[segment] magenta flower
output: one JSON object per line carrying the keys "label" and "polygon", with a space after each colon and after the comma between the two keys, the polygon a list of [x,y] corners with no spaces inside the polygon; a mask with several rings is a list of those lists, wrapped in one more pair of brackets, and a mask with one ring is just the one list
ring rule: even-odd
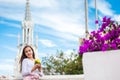
{"label": "magenta flower", "polygon": [[[79,50],[79,54],[81,54],[81,55],[86,52],[101,51],[113,50],[120,49],[120,25],[116,24],[118,23],[112,20],[110,19],[112,18],[107,18],[106,15],[103,19],[101,24],[99,30],[95,31],[92,31],[89,35],[91,36],[87,39],[82,40],[84,41],[82,45],[80,45]],[[96,20],[95,23],[98,24],[99,22],[100,21]]]}
{"label": "magenta flower", "polygon": [[98,24],[98,20],[97,21],[96,19],[95,24]]}

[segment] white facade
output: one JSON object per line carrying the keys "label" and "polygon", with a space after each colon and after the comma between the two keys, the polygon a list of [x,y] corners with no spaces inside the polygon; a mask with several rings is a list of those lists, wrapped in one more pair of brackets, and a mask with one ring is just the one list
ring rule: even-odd
{"label": "white facade", "polygon": [[83,62],[84,78],[86,80],[120,80],[120,61],[119,63],[120,59],[120,50],[111,50],[109,51],[103,51],[105,52],[101,51],[93,52],[88,52],[83,54]]}
{"label": "white facade", "polygon": [[[19,62],[21,55],[22,52],[25,45],[29,45],[32,46],[32,47],[34,50],[37,58],[38,54],[37,56],[38,50],[38,37],[37,37],[35,42],[37,43],[35,45],[33,42],[33,36],[34,30],[33,32],[34,28],[34,24],[31,18],[30,8],[29,1],[30,0],[26,0],[26,4],[25,17],[23,21],[22,22],[22,34],[21,38],[19,34],[18,37],[18,48],[17,55],[15,61],[15,66],[14,64],[15,68],[14,69],[15,77],[19,78],[17,77],[21,77],[19,72],[20,66],[19,67]],[[20,41],[22,37],[22,44]]]}

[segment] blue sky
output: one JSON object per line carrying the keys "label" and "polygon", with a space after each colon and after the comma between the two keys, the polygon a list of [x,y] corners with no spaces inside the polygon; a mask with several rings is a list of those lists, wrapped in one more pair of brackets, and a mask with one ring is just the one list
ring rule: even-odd
{"label": "blue sky", "polygon": [[[85,30],[84,11],[84,0],[30,0],[30,6],[32,17],[33,22],[34,20],[34,39],[37,34],[39,38],[38,48],[39,46],[38,52],[40,58],[56,53],[57,50],[61,50],[65,52],[68,55],[74,48],[77,52],[79,44],[78,38],[79,40],[79,37],[84,37],[85,35]],[[22,33],[21,21],[24,19],[25,11],[26,0],[0,0],[0,74],[13,74],[13,70],[14,60],[16,56],[17,52],[18,38],[17,39],[18,34],[21,35]],[[118,21],[120,20],[120,7],[118,6],[120,2],[119,0],[113,1],[115,0],[97,0],[98,14],[98,15],[100,19],[104,16],[109,16],[114,19]],[[89,14],[88,13],[89,20],[88,24],[89,31],[95,30],[95,25],[94,23],[95,19],[95,15],[94,0],[88,0],[89,12],[88,10]]]}

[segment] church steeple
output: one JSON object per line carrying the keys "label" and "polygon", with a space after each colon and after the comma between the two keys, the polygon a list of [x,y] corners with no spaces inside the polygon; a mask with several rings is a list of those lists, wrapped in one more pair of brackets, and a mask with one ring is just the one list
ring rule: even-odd
{"label": "church steeple", "polygon": [[27,45],[33,45],[33,27],[34,27],[32,19],[31,19],[30,6],[29,0],[26,0],[26,7],[25,14],[25,18],[22,23],[22,28],[23,28],[22,32],[23,36],[22,34],[23,38],[22,41],[23,39],[23,45],[29,44]]}
{"label": "church steeple", "polygon": [[26,5],[25,18],[26,21],[30,21],[31,19],[30,7],[29,0],[27,0]]}

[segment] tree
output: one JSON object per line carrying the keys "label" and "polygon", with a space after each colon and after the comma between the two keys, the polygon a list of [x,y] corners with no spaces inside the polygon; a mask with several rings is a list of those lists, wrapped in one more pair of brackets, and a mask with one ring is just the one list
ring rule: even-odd
{"label": "tree", "polygon": [[52,55],[48,57],[44,57],[43,62],[44,67],[45,65],[44,69],[44,73],[48,75],[52,75],[59,74],[63,75],[64,74],[82,74],[83,73],[82,60],[82,56],[80,56],[77,54],[76,53],[74,49],[72,53],[71,51],[70,57],[69,55],[66,59],[66,56],[64,52],[62,51],[57,51],[56,55],[52,56]]}

